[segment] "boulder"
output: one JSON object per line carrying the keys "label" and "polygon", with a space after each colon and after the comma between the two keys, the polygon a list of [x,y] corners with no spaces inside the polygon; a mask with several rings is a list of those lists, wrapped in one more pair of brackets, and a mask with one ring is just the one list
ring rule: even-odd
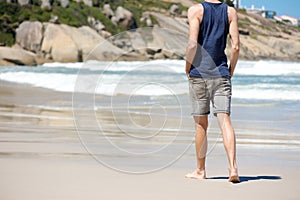
{"label": "boulder", "polygon": [[139,52],[143,54],[145,54],[145,49],[147,46],[147,44],[141,33],[140,33],[136,31],[134,32],[133,32],[129,34],[131,42],[132,48],[135,50],[133,51]]}
{"label": "boulder", "polygon": [[188,18],[188,12],[184,10],[181,12],[181,16],[186,18],[187,16]]}
{"label": "boulder", "polygon": [[106,27],[103,25],[101,21],[97,20],[94,20],[96,19],[92,17],[88,17],[88,22],[91,28],[98,32],[102,37],[107,38],[111,37],[111,33],[110,33],[106,31]]}
{"label": "boulder", "polygon": [[181,13],[181,11],[178,5],[174,4],[172,6],[171,4],[170,11],[169,9],[170,14],[175,16],[176,15],[180,15]]}
{"label": "boulder", "polygon": [[111,22],[115,25],[117,26],[118,24],[118,20],[116,16],[114,16],[111,18]]}
{"label": "boulder", "polygon": [[29,66],[36,65],[35,54],[31,52],[21,49],[6,47],[0,47],[0,63],[7,65],[25,65]]}
{"label": "boulder", "polygon": [[105,38],[108,38],[112,36],[112,34],[111,33],[104,30],[103,29],[100,33],[101,36]]}
{"label": "boulder", "polygon": [[175,59],[180,57],[180,56],[176,54],[176,53],[169,50],[164,49],[162,52],[165,58],[171,59]]}
{"label": "boulder", "polygon": [[146,20],[146,24],[148,27],[152,27],[153,25],[151,18],[147,18]]}
{"label": "boulder", "polygon": [[3,60],[0,58],[0,66],[15,66],[16,64]]}
{"label": "boulder", "polygon": [[[19,0],[17,1],[20,6],[21,4],[21,6],[30,4],[30,0]],[[8,1],[12,3],[14,2],[10,1]]]}
{"label": "boulder", "polygon": [[152,27],[153,25],[153,23],[151,17],[151,13],[149,12],[145,12],[142,14],[142,18],[139,20],[142,22],[147,23],[145,24],[149,27]]}
{"label": "boulder", "polygon": [[152,33],[153,37],[153,41],[149,42],[148,44],[148,48],[151,49],[160,49],[171,52],[180,56],[181,56],[185,55],[186,51],[186,45],[188,41],[188,35],[186,34],[181,34],[175,30],[158,28],[157,26],[154,26]]}
{"label": "boulder", "polygon": [[133,51],[132,44],[130,40],[129,34],[128,32],[124,32],[122,33],[117,35],[111,38],[110,38],[112,42],[112,44],[125,51],[126,53],[129,52]]}
{"label": "boulder", "polygon": [[52,9],[51,2],[50,1],[52,0],[42,0],[41,8],[44,10],[50,11]]}
{"label": "boulder", "polygon": [[107,16],[105,17],[108,17],[110,20],[114,15],[114,13],[112,9],[111,8],[110,4],[105,4],[103,7],[103,14]]}
{"label": "boulder", "polygon": [[140,22],[141,22],[145,23],[148,27],[152,27],[153,25],[150,15],[150,13],[148,12],[144,12],[142,15],[141,19],[140,17]]}
{"label": "boulder", "polygon": [[16,43],[25,49],[34,52],[38,52],[41,48],[41,43],[43,36],[42,30],[43,28],[42,24],[39,22],[32,22],[26,21],[22,23],[21,23],[19,27],[16,30]]}
{"label": "boulder", "polygon": [[[172,33],[168,32],[168,30],[158,28],[156,25],[155,28],[149,28],[137,29],[132,31],[128,31],[116,36],[111,39],[113,44],[118,47],[127,52],[132,52],[139,53],[140,55],[148,57],[149,59],[153,59],[167,57],[163,51],[163,50],[173,46],[175,46],[176,41],[178,43],[177,39],[178,32]],[[173,37],[176,36],[172,42],[172,38],[167,37]],[[169,57],[173,57],[173,54],[169,56]],[[186,44],[185,46],[181,49],[185,49]],[[163,34],[160,36],[158,35]]]}
{"label": "boulder", "polygon": [[93,5],[93,1],[91,0],[83,0],[83,3],[88,6],[92,7]]}
{"label": "boulder", "polygon": [[142,18],[150,18],[151,13],[147,11],[142,13]]}
{"label": "boulder", "polygon": [[97,32],[101,32],[101,31],[106,29],[104,25],[98,20],[97,20],[95,25],[94,28]]}
{"label": "boulder", "polygon": [[98,33],[89,27],[85,26],[78,28],[79,34],[73,34],[74,40],[78,41],[77,42],[77,46],[81,49],[83,55],[83,59],[84,61],[91,60],[103,60],[101,61],[109,60],[107,61],[113,60],[123,55],[124,51],[117,47],[112,44],[99,35]]}
{"label": "boulder", "polygon": [[50,23],[59,24],[60,23],[59,20],[58,16],[51,14],[51,17],[49,21]]}
{"label": "boulder", "polygon": [[189,29],[189,27],[187,23],[186,22],[186,18],[170,17],[167,16],[159,13],[151,12],[151,15],[154,16],[160,26],[160,27],[164,27],[164,28],[173,30],[183,34],[188,35]]}
{"label": "boulder", "polygon": [[80,62],[88,60],[109,60],[115,57],[117,57],[123,54],[122,50],[116,47],[107,41],[102,37],[94,30],[88,26],[84,26],[79,28],[72,27],[63,24],[61,25],[46,23],[43,43],[41,48],[45,58],[50,59],[57,62]]}
{"label": "boulder", "polygon": [[67,34],[71,37],[75,44],[78,50],[81,54],[81,61],[85,61],[86,59],[89,55],[92,50],[100,43],[104,41],[104,37],[103,39],[96,31],[91,28],[87,26],[79,27],[81,28],[76,28],[65,25],[61,25],[61,26],[66,34]]}
{"label": "boulder", "polygon": [[156,54],[155,54],[153,58],[154,59],[156,60],[161,59],[165,59],[165,57],[163,53],[161,52]]}
{"label": "boulder", "polygon": [[57,25],[49,23],[44,24],[45,29],[43,42],[41,48],[42,52],[47,59],[53,59],[54,61],[61,62],[77,62],[80,60],[80,56],[76,45],[71,36],[62,29],[61,25]]}
{"label": "boulder", "polygon": [[137,28],[136,20],[135,19],[132,13],[128,10],[120,6],[116,9],[115,15],[116,13],[116,18],[117,22],[123,26],[124,27],[128,29],[133,29]]}
{"label": "boulder", "polygon": [[69,6],[69,0],[60,0],[60,5],[64,8],[70,7]]}
{"label": "boulder", "polygon": [[88,16],[88,19],[87,20],[89,25],[93,27],[96,23],[96,21],[94,17]]}
{"label": "boulder", "polygon": [[95,20],[95,19],[94,17],[90,17],[89,15],[88,20],[88,22],[90,26],[91,27],[99,33],[103,30],[104,30],[106,29],[104,25],[99,20]]}

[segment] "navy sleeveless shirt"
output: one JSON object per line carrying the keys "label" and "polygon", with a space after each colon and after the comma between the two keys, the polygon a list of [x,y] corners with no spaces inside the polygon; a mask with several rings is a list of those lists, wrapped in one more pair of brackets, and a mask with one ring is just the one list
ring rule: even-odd
{"label": "navy sleeveless shirt", "polygon": [[227,62],[227,57],[225,51],[227,40],[227,36],[229,31],[228,8],[226,4],[222,3],[217,3],[203,2],[204,13],[198,37],[198,45],[196,54],[194,59],[192,65],[190,72],[190,77],[214,78],[223,77],[229,77],[230,74]]}

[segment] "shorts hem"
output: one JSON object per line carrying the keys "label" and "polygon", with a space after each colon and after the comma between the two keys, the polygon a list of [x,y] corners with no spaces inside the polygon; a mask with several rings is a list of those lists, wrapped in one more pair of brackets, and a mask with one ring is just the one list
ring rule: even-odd
{"label": "shorts hem", "polygon": [[220,113],[228,114],[230,117],[231,113],[230,111],[216,111],[215,113],[214,111],[214,116],[218,117],[217,116],[217,114]]}
{"label": "shorts hem", "polygon": [[206,116],[210,114],[210,112],[202,114],[196,113],[191,113],[192,116]]}

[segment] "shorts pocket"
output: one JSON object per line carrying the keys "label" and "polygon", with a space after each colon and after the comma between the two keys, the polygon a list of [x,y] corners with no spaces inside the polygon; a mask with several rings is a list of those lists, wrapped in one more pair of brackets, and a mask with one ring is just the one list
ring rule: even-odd
{"label": "shorts pocket", "polygon": [[205,81],[203,79],[199,78],[195,79],[193,78],[189,80],[189,87],[191,99],[192,99],[196,101],[203,100],[203,99],[207,99],[207,90]]}
{"label": "shorts pocket", "polygon": [[232,94],[231,80],[228,78],[221,78],[221,80],[217,90],[216,91],[216,95],[221,96],[231,96]]}

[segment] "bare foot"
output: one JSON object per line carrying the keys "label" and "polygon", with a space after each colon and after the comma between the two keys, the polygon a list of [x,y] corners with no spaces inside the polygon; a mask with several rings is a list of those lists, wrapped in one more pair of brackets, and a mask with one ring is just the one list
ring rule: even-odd
{"label": "bare foot", "polygon": [[198,179],[206,179],[206,174],[205,169],[203,170],[197,169],[195,170],[191,173],[186,174],[185,177],[185,178]]}
{"label": "bare foot", "polygon": [[240,180],[238,174],[237,169],[231,170],[229,168],[229,177],[228,182],[235,183],[240,183]]}

